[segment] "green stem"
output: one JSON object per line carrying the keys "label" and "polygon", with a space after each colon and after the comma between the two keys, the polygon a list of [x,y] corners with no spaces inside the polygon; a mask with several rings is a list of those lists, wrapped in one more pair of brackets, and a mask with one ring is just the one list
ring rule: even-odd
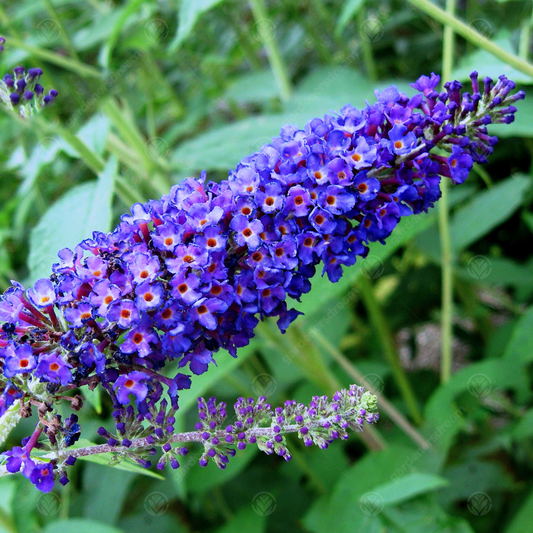
{"label": "green stem", "polygon": [[371,323],[377,334],[387,360],[391,368],[395,380],[412,418],[418,426],[422,421],[422,415],[415,396],[406,374],[400,362],[394,343],[393,336],[385,317],[376,298],[373,287],[369,280],[361,276],[358,280],[358,286],[361,292],[362,299],[368,312]]}
{"label": "green stem", "polygon": [[109,118],[123,139],[133,150],[136,154],[143,168],[146,180],[156,193],[164,194],[168,191],[170,184],[157,169],[162,168],[162,164],[155,161],[150,157],[147,148],[147,144],[142,134],[133,120],[127,109],[120,108],[115,99],[110,99],[102,105],[102,109]]}
{"label": "green stem", "polygon": [[453,270],[452,266],[453,256],[449,224],[448,193],[448,182],[444,180],[441,187],[442,193],[438,206],[440,242],[441,244],[441,254],[442,274],[441,281],[442,285],[441,292],[442,307],[441,312],[441,382],[444,383],[450,379],[452,364],[452,337],[453,303]]}
{"label": "green stem", "polygon": [[292,87],[288,71],[281,54],[274,34],[275,32],[272,21],[268,18],[264,0],[250,0],[252,10],[258,31],[262,39],[266,50],[270,65],[276,79],[280,92],[281,100],[286,101],[290,99],[292,92]]}
{"label": "green stem", "polygon": [[520,58],[526,61],[528,60],[530,37],[531,27],[533,23],[533,2],[530,2],[531,6],[530,8],[531,12],[530,17],[524,20],[520,33],[519,50],[518,54]]}
{"label": "green stem", "polygon": [[124,204],[128,208],[132,205],[136,203],[144,203],[146,200],[127,180],[120,176],[117,176],[115,182],[115,191],[118,197]]}
{"label": "green stem", "polygon": [[458,34],[473,44],[485,50],[505,62],[512,67],[532,77],[533,77],[533,65],[514,54],[507,52],[499,46],[485,37],[468,25],[438,7],[427,0],[408,0],[408,2],[439,22],[452,28]]}
{"label": "green stem", "polygon": [[55,135],[59,134],[78,154],[84,163],[97,175],[102,172],[105,166],[104,160],[99,155],[94,152],[75,134],[67,128],[58,123],[49,123],[39,116],[34,117],[33,123],[38,125],[43,131],[50,135]]}
{"label": "green stem", "polygon": [[430,448],[431,444],[416,430],[398,409],[385,397],[383,393],[375,389],[371,383],[367,382],[363,373],[350,361],[345,356],[341,351],[334,346],[315,328],[311,328],[308,333],[331,355],[350,377],[354,379],[356,383],[362,385],[370,392],[378,396],[379,404],[382,411],[388,415],[391,419],[416,445],[420,446],[424,449]]}
{"label": "green stem", "polygon": [[237,15],[233,13],[228,13],[227,20],[232,27],[236,34],[240,51],[246,59],[253,71],[260,71],[262,68],[261,62],[255,52],[254,47],[249,34],[246,30],[246,28],[239,19]]}
{"label": "green stem", "polygon": [[489,174],[483,166],[479,164],[475,163],[473,169],[481,178],[487,187],[488,188],[492,188],[493,184],[492,180]]}
{"label": "green stem", "polygon": [[19,531],[18,530],[11,515],[7,513],[4,509],[0,507],[0,524],[5,530],[13,533],[17,533]]}
{"label": "green stem", "polygon": [[43,0],[46,9],[55,23],[59,26],[60,32],[60,37],[65,47],[69,52],[72,57],[79,62],[79,57],[75,48],[68,34],[65,29],[57,12],[52,4],[50,0]]}
{"label": "green stem", "polygon": [[75,59],[66,57],[56,53],[34,46],[27,44],[24,40],[8,35],[4,35],[7,41],[9,41],[12,46],[24,50],[35,57],[64,68],[70,71],[85,77],[101,78],[102,74],[100,71]]}
{"label": "green stem", "polygon": [[[308,335],[297,326],[293,326],[285,335],[281,334],[272,321],[268,320],[264,323],[260,323],[257,328],[258,335],[266,342],[270,342],[275,349],[283,348],[289,358],[288,363],[293,363],[297,365],[305,376],[313,383],[322,389],[327,395],[341,388],[340,383],[323,361]],[[376,451],[386,449],[388,445],[376,428],[369,426],[363,433],[357,433],[369,450]],[[287,337],[290,331],[292,338]]]}
{"label": "green stem", "polygon": [[184,105],[179,98],[178,93],[169,81],[168,77],[162,72],[157,61],[150,52],[144,52],[142,56],[142,63],[148,77],[152,79],[153,85],[161,88],[165,91],[168,101],[173,107],[173,118],[178,118],[184,115],[185,109]]}
{"label": "green stem", "polygon": [[[449,219],[449,206],[448,189],[449,185],[447,180],[442,180],[442,196],[438,205],[440,241],[441,245],[441,262],[442,266],[441,279],[441,307],[441,382],[444,383],[448,381],[451,375],[452,363],[453,294],[453,268],[452,264],[453,258]],[[454,40],[454,32],[451,26],[444,27],[443,44],[442,75],[443,80],[447,80],[450,76],[453,64]],[[455,10],[455,0],[446,0],[446,13],[453,17]]]}
{"label": "green stem", "polygon": [[359,29],[359,33],[360,41],[363,57],[363,59],[368,76],[370,80],[375,82],[377,79],[377,72],[376,65],[374,59],[371,42],[362,35],[362,29],[366,19],[366,12],[364,8],[359,10],[357,17],[357,22]]}
{"label": "green stem", "polygon": [[[310,484],[313,485],[320,494],[328,494],[328,489],[317,476],[306,458],[303,457],[299,449],[294,444],[291,448],[291,454],[296,466],[300,469],[303,474],[307,476]],[[301,446],[301,440],[300,443]]]}

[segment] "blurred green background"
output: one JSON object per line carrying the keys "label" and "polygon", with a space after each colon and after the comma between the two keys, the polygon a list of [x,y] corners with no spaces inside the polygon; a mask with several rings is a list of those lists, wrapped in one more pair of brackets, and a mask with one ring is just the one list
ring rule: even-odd
{"label": "blurred green background", "polygon": [[[474,169],[466,185],[449,189],[445,207],[427,214],[403,220],[385,246],[372,245],[368,259],[349,269],[338,285],[316,278],[314,288],[297,307],[306,313],[282,337],[270,321],[259,326],[257,338],[234,359],[223,353],[217,356],[218,367],[193,380],[193,388],[181,397],[179,430],[193,429],[195,396],[212,395],[231,404],[240,395],[266,395],[274,406],[290,398],[308,402],[313,394],[329,394],[350,383],[365,384],[380,395],[381,418],[375,429],[334,444],[326,451],[305,448],[298,439],[289,439],[293,454],[291,463],[250,450],[238,454],[226,471],[198,467],[199,449],[193,447],[180,469],[155,476],[78,460],[68,486],[42,496],[24,478],[10,477],[0,479],[0,531],[15,532],[253,532],[527,533],[533,526],[533,415],[531,390],[533,351],[533,221],[532,204],[533,105],[531,97],[520,103],[516,123],[490,129],[502,137],[488,166]],[[0,5],[0,32],[8,41],[0,60],[3,73],[20,64],[45,69],[43,86],[60,91],[55,105],[25,123],[8,113],[0,114],[0,285],[5,289],[11,278],[29,282],[48,274],[58,250],[89,236],[93,230],[109,230],[132,203],[158,197],[182,178],[207,170],[210,179],[221,179],[243,157],[270,140],[286,122],[299,124],[348,103],[360,106],[374,98],[373,91],[393,83],[411,93],[408,83],[443,67],[443,27],[438,14],[423,1],[287,0],[280,2],[232,0],[6,0]],[[532,1],[467,1],[457,4],[451,26],[462,32],[453,45],[448,33],[444,64],[454,78],[467,82],[470,70],[495,77],[503,73],[525,87],[530,83]],[[80,415],[85,438],[97,441],[96,428],[110,423],[110,404],[92,397]],[[452,346],[452,377],[441,381],[439,369],[442,344]],[[453,279],[453,309],[442,305],[441,281],[443,270]],[[15,445],[29,432],[30,422],[15,429],[7,444]],[[450,255],[442,262],[441,235],[451,236]]]}

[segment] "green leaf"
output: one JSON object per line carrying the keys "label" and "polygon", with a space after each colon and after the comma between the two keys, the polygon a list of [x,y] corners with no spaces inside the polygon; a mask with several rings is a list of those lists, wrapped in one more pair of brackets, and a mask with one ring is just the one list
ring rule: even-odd
{"label": "green leaf", "polygon": [[523,362],[529,362],[533,360],[533,337],[532,333],[533,329],[533,307],[530,307],[520,319],[514,329],[510,340],[503,355],[503,359],[514,359]]}
{"label": "green leaf", "polygon": [[[478,192],[471,201],[457,210],[451,220],[450,227],[452,246],[456,254],[484,236],[511,216],[522,203],[525,191],[531,186],[531,179],[523,175],[516,175],[505,180],[488,189]],[[440,242],[437,228],[432,228],[416,238],[416,244],[436,262],[440,262]]]}
{"label": "green leaf", "polygon": [[427,493],[448,485],[448,481],[442,477],[425,473],[419,472],[402,476],[396,481],[387,483],[373,489],[373,492],[379,494],[385,506],[390,505],[395,505],[401,503],[421,494]]}
{"label": "green leaf", "polygon": [[85,495],[84,500],[84,517],[89,519],[98,520],[111,525],[115,524],[120,515],[122,506],[125,501],[132,483],[135,477],[132,472],[120,471],[116,471],[111,468],[98,466],[94,464],[86,466],[84,470],[83,485]]}
{"label": "green leaf", "polygon": [[[416,473],[424,473],[433,474],[437,468],[436,459],[433,454],[411,448],[398,445],[393,445],[386,450],[366,455],[344,473],[331,492],[316,501],[304,518],[304,525],[313,532],[322,533],[329,530],[334,522],[336,533],[352,533],[356,531],[375,531],[370,527],[376,527],[376,517],[384,506],[385,502],[375,490],[390,485],[392,480],[398,479],[400,484],[403,476],[411,476]],[[394,498],[394,489],[388,488],[388,497]]]}
{"label": "green leaf", "polygon": [[[501,74],[506,76],[517,83],[531,84],[533,82],[531,77],[515,69],[485,50],[478,49],[473,52],[462,57],[451,74],[450,79],[456,79],[460,81],[469,81],[469,76],[472,71],[478,71],[480,79],[489,76],[496,81]],[[507,52],[514,53],[513,47],[510,40],[502,36],[491,40]]]}
{"label": "green leaf", "polygon": [[440,454],[441,460],[444,458],[455,437],[464,424],[464,409],[456,405],[455,399],[459,394],[468,393],[479,399],[486,398],[496,389],[514,389],[519,401],[523,401],[530,395],[528,379],[523,370],[523,364],[515,359],[497,359],[482,361],[471,364],[452,376],[446,384],[440,385],[427,402],[424,411],[425,422],[421,431]]}
{"label": "green leaf", "polygon": [[337,36],[340,36],[348,24],[360,11],[364,4],[365,0],[346,0],[343,5],[340,16],[339,16],[336,27],[335,32]]}
{"label": "green leaf", "polygon": [[86,182],[71,189],[48,209],[40,221],[30,234],[30,250],[28,262],[30,273],[30,282],[50,275],[51,265],[57,261],[57,252],[63,248],[68,247],[72,249],[84,239],[91,237],[93,231],[109,231],[111,222],[111,208],[114,181],[117,171],[117,160],[111,159],[99,177],[97,181]]}
{"label": "green leaf", "polygon": [[11,407],[9,407],[5,413],[0,417],[0,447],[4,444],[12,429],[17,425],[21,418],[20,413],[20,401],[16,400]]}
{"label": "green leaf", "polygon": [[29,481],[21,476],[16,479],[17,485],[16,491],[12,501],[11,514],[17,527],[13,529],[18,533],[34,533],[39,530],[39,525],[37,517],[37,506],[42,494],[37,491],[32,485],[28,485]]}
{"label": "green leaf", "polygon": [[529,230],[533,233],[533,213],[532,213],[525,211],[522,214],[522,219],[526,224]]}
{"label": "green leaf", "polygon": [[464,460],[466,461],[452,465],[446,468],[442,474],[449,482],[449,486],[440,492],[439,497],[439,502],[446,507],[449,508],[454,505],[454,502],[465,501],[473,494],[477,492],[482,492],[489,493],[492,491],[497,491],[501,492],[515,489],[513,479],[502,464],[495,461]]}
{"label": "green leaf", "polygon": [[[236,456],[232,460],[232,469],[222,470],[211,464],[205,468],[198,467],[190,469],[187,474],[187,484],[188,490],[195,492],[202,493],[229,482],[237,476],[245,469],[259,452],[257,446],[248,446],[245,450],[237,452]],[[180,468],[172,472],[179,478],[180,474]]]}
{"label": "green leaf", "polygon": [[522,203],[524,192],[533,184],[529,177],[522,175],[516,175],[478,194],[465,206],[459,209],[452,218],[450,230],[452,234],[452,242],[455,250],[462,250],[492,230],[510,217]]}
{"label": "green leaf", "polygon": [[186,39],[190,36],[195,25],[202,14],[208,11],[223,1],[224,0],[196,0],[192,1],[186,0],[182,0],[179,15],[179,25],[177,34],[175,38],[169,46],[169,52],[175,52]]}
{"label": "green leaf", "polygon": [[21,196],[27,195],[33,186],[39,175],[43,167],[53,162],[58,152],[62,147],[57,137],[46,137],[39,140],[39,143],[35,146],[30,156],[22,167],[21,172],[24,178],[17,193]]}
{"label": "green leaf", "polygon": [[232,81],[229,86],[224,96],[225,99],[231,100],[242,104],[259,103],[264,102],[279,96],[279,89],[271,69],[265,71],[248,73]]}
{"label": "green leaf", "polygon": [[474,531],[464,519],[450,516],[445,513],[443,509],[428,497],[413,500],[399,507],[386,507],[383,511],[383,522],[390,526],[390,533],[474,533]]}
{"label": "green leaf", "polygon": [[242,507],[236,514],[227,524],[216,530],[216,533],[240,533],[244,532],[263,533],[265,532],[266,513],[260,513],[255,511],[252,504],[251,508],[250,506]]}
{"label": "green leaf", "polygon": [[532,490],[521,506],[519,511],[514,516],[511,522],[505,530],[505,533],[523,533],[527,531],[530,531],[533,520],[533,490]]}
{"label": "green leaf", "polygon": [[512,438],[518,440],[531,438],[533,435],[533,409],[531,409],[526,412],[524,416],[516,425],[512,430],[511,433]]}
{"label": "green leaf", "polygon": [[72,519],[54,521],[48,524],[42,529],[42,533],[120,533],[124,533],[122,530],[99,521],[79,518],[70,518]]}
{"label": "green leaf", "polygon": [[82,126],[76,134],[93,152],[101,156],[103,154],[107,141],[108,134],[110,129],[110,122],[108,118],[100,112],[91,117],[89,121]]}
{"label": "green leaf", "polygon": [[97,414],[101,414],[102,410],[101,389],[98,387],[92,390],[84,390],[83,393],[84,397],[94,409]]}
{"label": "green leaf", "polygon": [[214,355],[218,367],[210,366],[209,371],[197,376],[193,376],[193,384],[191,389],[180,391],[179,396],[179,400],[180,410],[176,418],[186,413],[187,410],[197,403],[197,398],[203,394],[225,375],[232,371],[243,363],[255,350],[249,345],[239,349],[237,358],[232,357],[227,351],[221,350]]}
{"label": "green leaf", "polygon": [[[191,173],[201,170],[218,170],[225,171],[236,166],[243,157],[259,149],[263,144],[271,142],[273,136],[279,135],[280,129],[286,122],[295,123],[303,126],[309,118],[309,114],[303,112],[297,115],[271,115],[251,117],[235,123],[210,130],[206,133],[181,143],[172,156],[172,163],[178,167],[186,173]],[[210,157],[205,157],[208,151]]]}

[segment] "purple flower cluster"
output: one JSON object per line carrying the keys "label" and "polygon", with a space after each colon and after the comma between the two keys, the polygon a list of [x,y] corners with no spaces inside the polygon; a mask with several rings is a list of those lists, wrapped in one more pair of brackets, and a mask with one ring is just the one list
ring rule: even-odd
{"label": "purple flower cluster", "polygon": [[[105,387],[119,411],[134,398],[139,418],[149,415],[166,390],[175,409],[179,390],[190,386],[190,377],[177,371],[172,378],[160,371],[170,363],[199,375],[206,371],[219,347],[236,356],[238,348],[248,344],[260,319],[276,316],[282,333],[300,313],[286,304],[289,297],[296,300],[311,289],[310,280],[319,264],[332,282],[340,280],[343,265],[349,266],[368,253],[368,242],[385,241],[402,217],[427,211],[439,197],[441,176],[462,184],[475,161],[485,162],[497,138],[487,135],[486,124],[513,121],[513,102],[524,97],[524,93],[509,94],[515,85],[503,76],[494,84],[488,77],[480,84],[472,73],[472,94],[462,93],[459,82],[446,83],[444,92],[436,92],[439,76],[422,77],[412,86],[420,92],[410,98],[393,87],[376,93],[377,102],[360,111],[348,104],[338,114],[310,120],[303,129],[285,125],[279,137],[243,159],[221,184],[188,177],[159,200],[134,205],[111,234],[97,232],[74,249],[62,249],[50,279],[41,279],[28,291],[15,281],[0,300],[0,366],[4,378],[0,400],[0,416],[16,399],[30,397],[37,383],[50,396],[84,385]],[[451,153],[447,158],[431,152],[436,146]]]}
{"label": "purple flower cluster", "polygon": [[[44,72],[39,68],[32,68],[27,71],[22,67],[19,66],[14,68],[12,76],[8,72],[0,82],[0,100],[4,105],[10,109],[17,108],[22,116],[29,116],[34,110],[38,110],[44,106],[53,102],[59,93],[54,89],[45,94],[44,88],[37,82]],[[5,39],[0,36],[0,52],[2,52]]]}
{"label": "purple flower cluster", "polygon": [[307,446],[316,445],[325,450],[335,440],[340,438],[346,440],[349,436],[347,430],[362,431],[364,423],[374,424],[379,418],[376,396],[353,384],[349,389],[336,392],[331,401],[325,396],[314,396],[308,406],[294,400],[286,401],[283,407],[272,408],[263,395],[256,401],[252,398],[239,398],[234,407],[236,418],[234,423],[223,428],[226,417],[226,404],[222,402],[217,404],[215,398],[210,398],[207,402],[202,398],[198,398],[198,405],[200,422],[196,424],[196,429],[200,431],[204,450],[199,462],[200,466],[207,466],[210,459],[221,469],[225,469],[230,457],[236,455],[236,449],[243,450],[249,445],[257,445],[260,450],[270,455],[275,453],[288,461],[292,458],[283,434],[295,431]]}
{"label": "purple flower cluster", "polygon": [[[22,446],[18,446],[4,453],[7,457],[6,466],[6,470],[11,473],[16,473],[20,472],[34,484],[36,488],[45,493],[50,492],[54,486],[54,473],[59,470],[59,480],[62,485],[67,484],[69,480],[63,467],[75,465],[76,458],[68,456],[59,469],[58,469],[55,461],[36,461],[31,457],[31,453],[34,448],[40,448],[41,444],[37,442],[43,430],[38,426],[30,438],[23,439]],[[80,433],[80,427],[78,423],[78,417],[74,414],[69,417],[61,425],[61,417],[56,414],[55,419],[59,431],[50,438],[51,442],[56,445],[60,443],[65,447],[71,446],[79,439]]]}

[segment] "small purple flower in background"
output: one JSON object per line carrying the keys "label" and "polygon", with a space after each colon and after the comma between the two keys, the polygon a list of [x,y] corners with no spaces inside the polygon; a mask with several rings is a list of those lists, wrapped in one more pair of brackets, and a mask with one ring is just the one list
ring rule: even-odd
{"label": "small purple flower in background", "polygon": [[[13,70],[14,76],[8,73],[0,81],[0,101],[6,107],[11,110],[16,110],[20,116],[26,118],[38,111],[46,105],[52,103],[58,95],[57,91],[53,89],[45,96],[43,87],[37,83],[43,72],[40,68],[30,68],[26,73],[24,67],[15,67]],[[0,53],[4,50],[4,46],[7,40],[0,36]]]}

